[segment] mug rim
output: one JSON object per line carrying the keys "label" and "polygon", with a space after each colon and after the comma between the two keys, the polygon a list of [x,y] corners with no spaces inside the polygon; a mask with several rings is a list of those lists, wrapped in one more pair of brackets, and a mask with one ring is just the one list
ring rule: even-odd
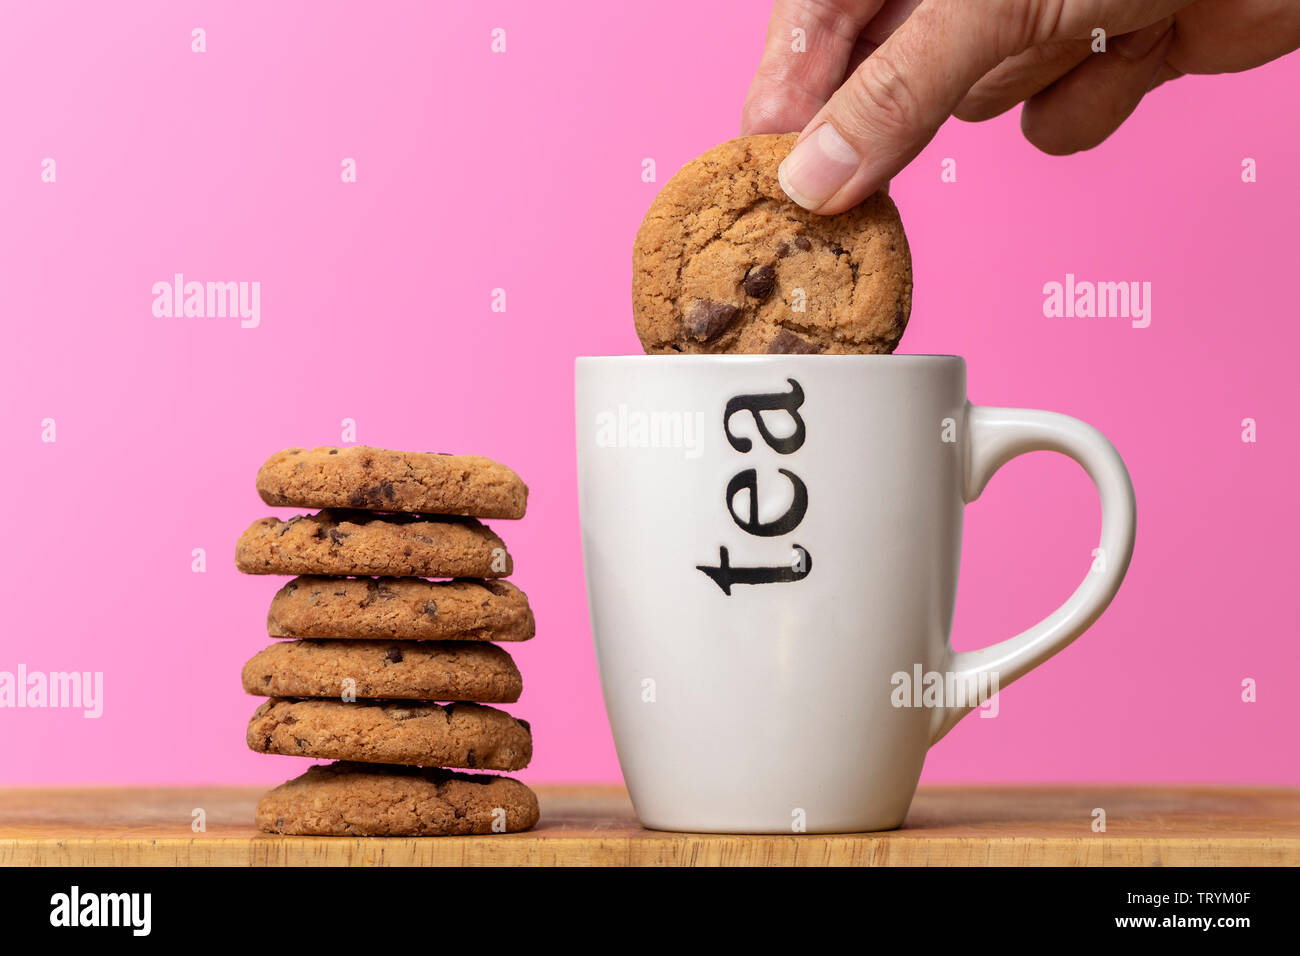
{"label": "mug rim", "polygon": [[910,365],[965,364],[964,356],[949,354],[857,354],[811,355],[781,354],[693,353],[689,354],[625,354],[598,356],[575,356],[575,365],[598,364],[664,362],[725,365],[817,362],[843,364],[870,364],[885,361]]}

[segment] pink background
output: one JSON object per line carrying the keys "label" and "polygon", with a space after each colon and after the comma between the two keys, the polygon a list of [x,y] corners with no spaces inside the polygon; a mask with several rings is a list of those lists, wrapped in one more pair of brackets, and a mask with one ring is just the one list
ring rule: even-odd
{"label": "pink background", "polygon": [[[596,676],[582,582],[575,491],[571,380],[574,355],[638,352],[629,309],[630,242],[653,193],[687,159],[734,133],[764,32],[766,6],[753,0],[592,3],[148,3],[6,4],[0,29],[0,307],[6,320],[0,434],[5,451],[2,669],[104,671],[106,712],[0,710],[0,782],[278,782],[302,771],[305,761],[247,752],[243,727],[256,702],[240,690],[240,665],[265,643],[265,606],[282,579],[243,577],[233,569],[234,539],[267,510],[253,491],[255,468],[277,447],[338,443],[345,416],[366,445],[484,453],[513,464],[533,488],[526,520],[498,523],[539,619],[539,637],[515,651],[527,688],[513,712],[532,720],[538,747],[525,781],[619,779]],[[915,311],[901,351],[965,354],[973,401],[1064,410],[1106,431],[1128,461],[1139,498],[1139,538],[1126,588],[1091,634],[1002,695],[997,719],[966,719],[929,757],[925,780],[1151,780],[1300,782],[1289,706],[1300,671],[1296,602],[1295,218],[1300,205],[1300,128],[1276,114],[1300,86],[1300,59],[1234,77],[1182,79],[1155,92],[1125,128],[1092,154],[1048,159],[1020,139],[1015,113],[979,126],[951,123],[893,186],[915,253]],[[1062,458],[1038,454],[1011,464],[969,510],[955,642],[960,649],[984,645],[1031,625],[1067,596],[1087,568],[1100,524],[1095,494],[1081,470]],[[1152,326],[1137,330],[1121,319],[1045,319],[1042,285],[1065,277],[1153,282]],[[153,317],[151,285],[179,271],[194,280],[260,280],[262,323]],[[508,53],[489,52],[491,28],[506,28]],[[1242,418],[1258,419],[1258,444],[1240,441]],[[356,157],[359,182],[340,182],[342,158]],[[656,159],[660,183],[641,182],[642,158]],[[190,52],[192,27],[207,29],[207,53]],[[1259,182],[1241,182],[1242,158],[1258,160]],[[940,182],[942,158],[957,159],[958,182]],[[207,548],[208,572],[190,572],[194,547]],[[57,183],[40,182],[42,158],[57,160]],[[489,310],[494,287],[507,289],[508,312]],[[1245,677],[1258,681],[1258,703],[1240,702]],[[40,441],[44,417],[57,419],[57,443]]]}

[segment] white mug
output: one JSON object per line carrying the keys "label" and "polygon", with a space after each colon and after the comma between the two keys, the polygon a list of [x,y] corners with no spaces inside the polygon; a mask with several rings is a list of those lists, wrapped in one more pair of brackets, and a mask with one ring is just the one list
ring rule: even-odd
{"label": "white mug", "polygon": [[[605,702],[626,783],[640,821],[649,828],[717,832],[852,832],[895,828],[906,815],[928,749],[974,706],[1068,645],[1095,621],[1114,596],[1130,562],[1135,532],[1135,499],[1126,467],[1106,437],[1078,420],[1050,412],[973,406],[966,399],[965,362],[956,356],[681,356],[579,357],[576,368],[577,441],[582,539],[592,627]],[[1056,450],[1080,462],[1099,489],[1103,515],[1100,550],[1080,561],[1091,568],[1074,594],[1053,614],[1020,635],[976,651],[954,652],[950,640],[959,565],[963,511],[1002,463],[1031,450]]]}

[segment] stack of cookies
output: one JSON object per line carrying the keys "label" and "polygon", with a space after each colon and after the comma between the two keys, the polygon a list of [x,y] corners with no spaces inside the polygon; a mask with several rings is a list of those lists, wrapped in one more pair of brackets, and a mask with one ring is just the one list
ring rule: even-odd
{"label": "stack of cookies", "polygon": [[257,807],[257,825],[266,832],[315,835],[432,835],[510,832],[532,827],[539,815],[537,797],[524,785],[507,777],[449,769],[512,771],[527,767],[533,750],[529,724],[487,704],[514,703],[523,689],[520,674],[509,654],[494,642],[524,641],[534,636],[534,619],[524,592],[504,581],[514,564],[502,540],[476,519],[524,517],[528,488],[511,469],[484,457],[389,451],[365,447],[290,449],[272,455],[258,472],[257,491],[268,505],[325,509],[315,514],[260,519],[246,530],[237,544],[236,565],[244,573],[297,575],[276,593],[267,616],[269,636],[284,639],[259,652],[243,667],[244,690],[267,698],[248,724],[247,743],[254,751],[339,761],[317,766],[263,796]]}

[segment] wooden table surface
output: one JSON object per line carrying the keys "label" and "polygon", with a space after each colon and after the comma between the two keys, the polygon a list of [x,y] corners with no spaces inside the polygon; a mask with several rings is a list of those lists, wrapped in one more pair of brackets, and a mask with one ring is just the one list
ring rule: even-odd
{"label": "wooden table surface", "polygon": [[[936,786],[920,788],[903,829],[871,834],[743,836],[650,831],[639,827],[622,788],[538,786],[543,818],[537,827],[525,833],[471,837],[415,838],[280,837],[259,833],[251,822],[260,790],[239,788],[95,789],[12,789],[0,791],[0,865],[703,865],[1276,865],[1300,865],[1300,790],[1187,786],[1124,787],[1082,786]],[[1106,833],[1092,831],[1093,809],[1106,810]],[[191,831],[194,808],[206,811],[206,832]]]}

